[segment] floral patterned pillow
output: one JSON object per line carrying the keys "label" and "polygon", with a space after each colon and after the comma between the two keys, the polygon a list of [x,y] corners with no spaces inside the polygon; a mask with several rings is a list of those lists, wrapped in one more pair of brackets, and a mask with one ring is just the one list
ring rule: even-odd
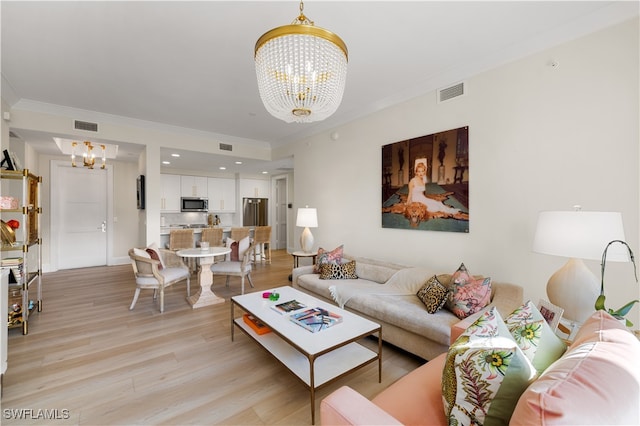
{"label": "floral patterned pillow", "polygon": [[527,357],[532,363],[540,374],[555,361],[561,357],[566,350],[567,346],[553,331],[535,305],[529,300],[523,305],[515,310],[505,319],[505,323],[514,338]]}
{"label": "floral patterned pillow", "polygon": [[327,251],[323,248],[319,248],[318,251],[316,263],[314,270],[315,273],[321,273],[321,265],[327,263],[332,263],[339,264],[342,262],[343,252],[343,245],[340,246],[331,251]]}
{"label": "floral patterned pillow", "polygon": [[491,278],[482,278],[476,279],[470,274],[464,264],[462,263],[458,269],[452,276],[449,289],[449,294],[446,303],[446,308],[456,315],[458,318],[463,319],[470,315],[478,312],[489,304],[491,299]]}
{"label": "floral patterned pillow", "polygon": [[444,410],[449,424],[469,425],[500,424],[507,425],[520,396],[537,376],[536,370],[514,340],[495,307],[482,314],[449,348],[442,376],[442,390]]}

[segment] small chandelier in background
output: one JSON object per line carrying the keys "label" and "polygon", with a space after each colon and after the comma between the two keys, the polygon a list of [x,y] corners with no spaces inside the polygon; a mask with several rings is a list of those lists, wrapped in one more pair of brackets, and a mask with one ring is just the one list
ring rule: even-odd
{"label": "small chandelier in background", "polygon": [[[93,169],[95,164],[95,159],[96,155],[93,151],[94,147],[89,141],[84,141],[85,149],[82,153],[83,159],[83,166]],[[73,167],[76,167],[76,151],[78,143],[73,141],[72,144],[71,163]],[[106,149],[105,145],[101,144],[100,146],[101,150],[101,156],[102,162],[101,169],[105,169],[106,165]]]}
{"label": "small chandelier in background", "polygon": [[316,26],[303,13],[304,2],[300,1],[300,14],[291,24],[275,28],[262,35],[256,43],[254,56],[260,96],[267,111],[275,117],[288,123],[295,122],[305,123],[323,120],[333,114],[341,103],[346,80],[348,53],[346,45],[339,36],[325,29]]}

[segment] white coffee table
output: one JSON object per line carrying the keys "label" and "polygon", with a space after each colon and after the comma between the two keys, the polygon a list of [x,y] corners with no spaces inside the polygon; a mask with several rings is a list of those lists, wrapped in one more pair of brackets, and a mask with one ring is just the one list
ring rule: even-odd
{"label": "white coffee table", "polygon": [[[342,309],[288,286],[265,291],[277,291],[280,295],[278,302],[262,298],[262,291],[231,297],[231,339],[234,340],[234,324],[254,340],[302,381],[310,391],[311,419],[315,423],[315,390],[377,360],[378,364],[379,382],[381,382],[381,351],[382,347],[381,326],[374,322]],[[290,321],[288,317],[271,309],[273,305],[294,299],[304,304],[309,308],[320,307],[342,316],[343,322],[315,333],[309,331]],[[234,309],[236,305],[244,311],[253,315],[269,327],[273,332],[259,335],[245,323],[242,317],[235,318]],[[356,342],[372,334],[378,334],[378,348],[377,353]]]}
{"label": "white coffee table", "polygon": [[189,258],[198,258],[200,262],[198,277],[200,288],[196,294],[187,297],[187,301],[191,304],[193,309],[220,303],[224,303],[225,299],[215,295],[211,288],[213,281],[213,275],[211,270],[211,266],[215,261],[215,256],[225,255],[231,252],[231,248],[221,247],[211,247],[207,249],[195,248],[179,250],[175,253],[179,256]]}

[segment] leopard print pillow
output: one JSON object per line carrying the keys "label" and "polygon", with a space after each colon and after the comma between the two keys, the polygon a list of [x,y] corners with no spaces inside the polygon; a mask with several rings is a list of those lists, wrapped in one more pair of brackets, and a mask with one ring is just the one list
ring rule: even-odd
{"label": "leopard print pillow", "polygon": [[356,273],[356,264],[355,259],[351,261],[343,264],[331,263],[327,263],[320,265],[320,279],[357,279],[358,277]]}
{"label": "leopard print pillow", "polygon": [[442,308],[446,302],[449,291],[438,279],[439,278],[435,275],[427,281],[418,291],[416,295],[425,305],[428,313],[433,314]]}

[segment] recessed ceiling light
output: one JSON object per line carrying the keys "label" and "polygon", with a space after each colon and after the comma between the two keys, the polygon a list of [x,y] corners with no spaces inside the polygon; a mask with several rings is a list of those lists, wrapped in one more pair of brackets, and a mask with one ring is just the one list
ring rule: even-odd
{"label": "recessed ceiling light", "polygon": [[180,157],[180,154],[174,153],[170,155],[173,157]]}
{"label": "recessed ceiling light", "polygon": [[167,165],[171,164],[170,161],[162,161],[162,164]]}
{"label": "recessed ceiling light", "polygon": [[237,165],[241,165],[242,163],[242,161],[235,161],[236,166]]}
{"label": "recessed ceiling light", "polygon": [[226,170],[226,167],[222,166],[218,168],[221,170]]}
{"label": "recessed ceiling light", "polygon": [[263,171],[262,174],[268,174],[268,171]]}

